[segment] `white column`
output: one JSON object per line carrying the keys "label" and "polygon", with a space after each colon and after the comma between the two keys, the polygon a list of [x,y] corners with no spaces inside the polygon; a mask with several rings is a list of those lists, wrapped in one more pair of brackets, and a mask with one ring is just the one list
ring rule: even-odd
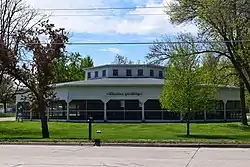
{"label": "white column", "polygon": [[107,102],[104,102],[104,121],[107,121]]}
{"label": "white column", "polygon": [[207,108],[205,106],[204,109],[204,119],[206,122],[207,118],[207,114],[206,116],[207,112]]}
{"label": "white column", "polygon": [[16,112],[16,116],[15,114],[16,118],[16,122],[18,119],[18,102],[16,101],[15,106]]}
{"label": "white column", "polygon": [[32,111],[30,111],[30,122],[32,119]]}
{"label": "white column", "polygon": [[224,102],[224,119],[226,122],[227,118],[227,114],[226,109],[227,100],[222,101]]}
{"label": "white column", "polygon": [[49,121],[49,107],[46,107],[47,119],[48,123]]}
{"label": "white column", "polygon": [[142,103],[142,121],[145,121],[145,115],[144,102],[140,102]]}
{"label": "white column", "polygon": [[70,120],[69,115],[69,106],[70,102],[67,101],[67,121],[69,121]]}

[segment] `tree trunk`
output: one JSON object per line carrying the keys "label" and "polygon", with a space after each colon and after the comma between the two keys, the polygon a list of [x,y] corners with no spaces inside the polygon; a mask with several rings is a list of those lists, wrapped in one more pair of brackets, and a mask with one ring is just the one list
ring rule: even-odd
{"label": "tree trunk", "polygon": [[190,134],[190,112],[188,112],[187,115],[187,121],[186,119],[187,126],[185,127],[187,127],[186,131],[186,135],[189,136]]}
{"label": "tree trunk", "polygon": [[247,115],[246,111],[245,96],[245,88],[244,83],[242,79],[240,79],[240,92],[241,108],[241,121],[242,125],[248,125]]}
{"label": "tree trunk", "polygon": [[47,118],[45,112],[45,107],[43,106],[38,108],[40,109],[39,110],[41,122],[42,134],[42,138],[47,138],[51,137],[49,135],[48,123]]}
{"label": "tree trunk", "polygon": [[7,103],[5,101],[3,104],[4,109],[4,113],[7,113]]}

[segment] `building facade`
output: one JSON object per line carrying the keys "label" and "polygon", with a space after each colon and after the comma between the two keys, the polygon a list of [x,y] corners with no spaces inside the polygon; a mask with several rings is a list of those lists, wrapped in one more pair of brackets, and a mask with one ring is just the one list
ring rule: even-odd
{"label": "building facade", "polygon": [[[105,65],[85,69],[85,81],[80,81],[56,84],[55,93],[56,91],[57,100],[51,103],[51,105],[47,112],[49,116],[48,119],[52,120],[75,121],[87,121],[89,117],[93,117],[95,121],[120,122],[178,122],[183,120],[182,116],[178,113],[162,109],[159,100],[162,88],[165,80],[164,77],[165,76],[164,67],[153,65]],[[235,87],[225,87],[221,86],[217,95],[217,106],[213,112],[197,111],[191,118],[196,121],[236,121],[240,119],[240,101],[239,88]],[[38,119],[40,114],[29,112],[29,104],[28,100],[25,96],[17,95],[17,106],[23,106],[25,119]]]}

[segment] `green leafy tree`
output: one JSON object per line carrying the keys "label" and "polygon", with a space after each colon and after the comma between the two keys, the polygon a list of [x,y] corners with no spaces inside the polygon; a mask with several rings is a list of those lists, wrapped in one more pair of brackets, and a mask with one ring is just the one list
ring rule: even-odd
{"label": "green leafy tree", "polygon": [[[199,111],[204,111],[204,109],[211,109],[212,105],[215,98],[215,89],[211,84],[210,86],[206,85],[202,85],[199,83],[204,83],[205,78],[201,77],[204,75],[200,69],[198,61],[196,56],[187,56],[177,55],[169,61],[167,68],[167,77],[166,75],[167,80],[165,84],[162,92],[160,102],[161,100],[162,107],[168,110],[180,112],[186,120],[187,126],[187,135],[191,134],[190,133],[190,120],[192,117],[192,113]],[[178,53],[181,54],[186,54],[184,53]]]}
{"label": "green leafy tree", "polygon": [[219,75],[219,76],[225,85],[233,85],[239,87],[240,91],[241,113],[241,124],[244,125],[248,125],[247,114],[247,107],[249,107],[250,105],[249,100],[250,98],[247,89],[245,89],[245,85],[243,80],[233,66],[230,61],[228,61],[223,64],[220,65],[224,67],[223,70],[218,69],[217,73],[214,75]]}
{"label": "green leafy tree", "polygon": [[89,56],[84,57],[81,61],[81,67],[84,68],[89,67],[93,67],[94,65],[93,59]]}
{"label": "green leafy tree", "polygon": [[190,133],[190,119],[192,119],[193,113],[199,111],[203,111],[206,109],[207,112],[211,111],[215,106],[215,100],[217,89],[217,83],[212,80],[217,80],[213,76],[215,72],[213,69],[208,66],[203,66],[202,62],[204,57],[200,55],[192,54],[196,51],[197,47],[194,42],[194,37],[189,34],[180,34],[174,38],[178,40],[186,39],[190,42],[186,43],[172,43],[170,38],[164,37],[162,39],[156,40],[154,45],[150,47],[150,51],[146,58],[148,62],[155,64],[162,64],[166,65],[166,80],[163,88],[160,100],[162,107],[163,108],[169,111],[173,111],[180,112],[183,117],[186,121],[187,125],[187,135],[191,134]]}
{"label": "green leafy tree", "polygon": [[207,43],[200,49],[195,51],[196,54],[199,53],[211,52],[228,58],[244,83],[249,93],[250,91],[250,56],[249,58],[250,50],[250,42],[248,41],[250,37],[250,33],[249,29],[250,25],[250,0],[182,0],[176,0],[170,4],[167,13],[170,16],[172,23],[178,24],[187,23],[194,23],[198,26],[200,33],[200,39],[204,41],[210,40],[218,41],[222,41],[218,43]]}
{"label": "green leafy tree", "polygon": [[84,80],[85,78],[85,76],[84,69],[88,67],[93,67],[93,61],[91,57],[89,56],[83,57],[79,54],[81,53],[72,53],[68,55],[66,54],[65,54],[57,61],[56,66],[56,76],[54,82],[55,83],[67,82],[74,81]]}
{"label": "green leafy tree", "polygon": [[209,81],[212,84],[216,83],[214,84],[227,85],[236,86],[240,88],[241,110],[241,121],[242,125],[248,125],[247,116],[247,109],[246,105],[249,105],[247,100],[249,99],[249,95],[245,89],[244,83],[235,69],[230,61],[231,60],[226,59],[222,57],[218,57],[212,54],[212,53],[208,53],[204,55],[203,54],[202,65],[201,69],[203,70],[211,73],[210,75],[211,77]]}
{"label": "green leafy tree", "polygon": [[214,56],[212,53],[209,53],[205,55],[202,63],[204,68],[204,70],[208,69],[213,71],[213,77],[211,81],[212,83],[216,82],[217,84],[228,85],[238,86],[240,89],[241,109],[241,121],[242,125],[248,125],[247,116],[247,109],[246,105],[250,106],[249,105],[248,102],[249,96],[246,90],[245,91],[245,87],[244,83],[230,61],[230,60],[223,58]]}

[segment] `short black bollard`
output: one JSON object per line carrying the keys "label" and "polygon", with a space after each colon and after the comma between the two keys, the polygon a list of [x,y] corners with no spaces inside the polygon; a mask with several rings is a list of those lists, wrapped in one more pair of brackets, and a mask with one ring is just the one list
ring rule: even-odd
{"label": "short black bollard", "polygon": [[93,117],[89,117],[88,121],[89,123],[89,140],[92,140],[92,127]]}

